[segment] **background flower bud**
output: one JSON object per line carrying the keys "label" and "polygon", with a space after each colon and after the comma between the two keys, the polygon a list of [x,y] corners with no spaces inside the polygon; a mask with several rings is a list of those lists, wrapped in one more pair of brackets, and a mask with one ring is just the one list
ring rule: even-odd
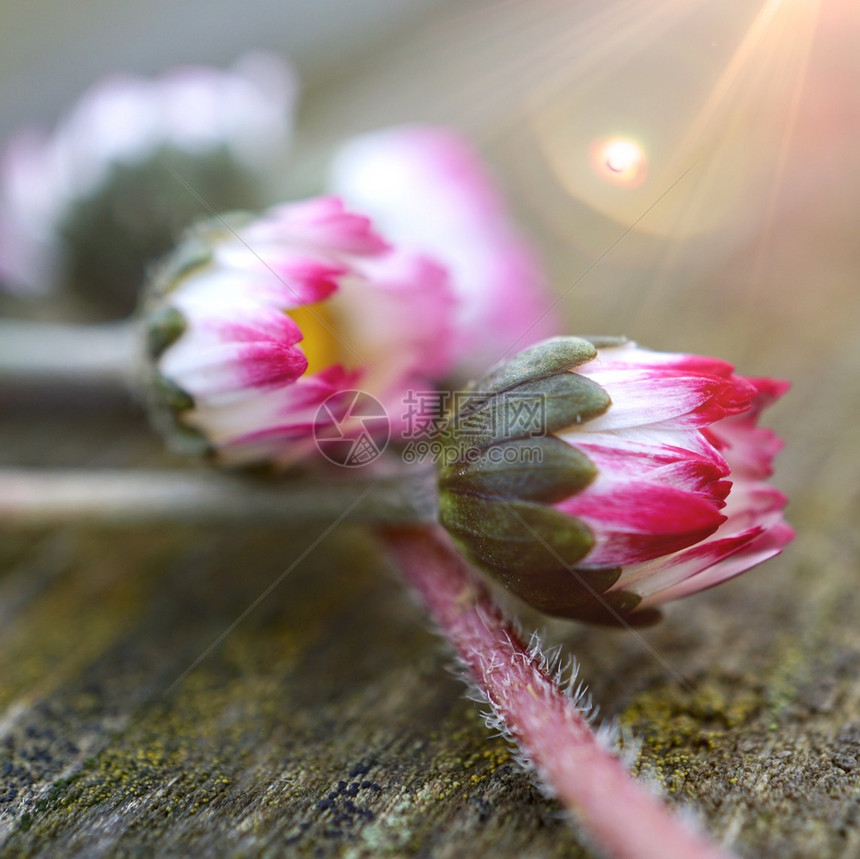
{"label": "background flower bud", "polygon": [[553,312],[552,299],[538,258],[512,220],[491,176],[472,147],[455,132],[441,127],[417,125],[385,129],[352,139],[339,150],[332,165],[330,187],[349,204],[368,214],[387,237],[405,249],[429,254],[448,268],[457,302],[454,350],[459,375],[466,378],[482,371],[499,357],[499,343],[517,343],[526,346],[559,331],[558,314]]}
{"label": "background flower bud", "polygon": [[177,67],[159,78],[118,75],[102,80],[85,93],[50,135],[33,130],[21,132],[6,145],[0,164],[0,285],[27,294],[67,286],[81,293],[106,315],[121,316],[134,309],[148,263],[168,252],[189,222],[208,212],[239,208],[258,209],[272,202],[269,187],[286,154],[296,87],[291,73],[277,56],[257,51],[240,59],[230,71],[206,67]]}

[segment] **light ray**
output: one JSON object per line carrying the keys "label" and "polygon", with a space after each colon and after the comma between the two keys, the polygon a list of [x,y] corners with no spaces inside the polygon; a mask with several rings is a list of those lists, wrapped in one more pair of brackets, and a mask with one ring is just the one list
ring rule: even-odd
{"label": "light ray", "polygon": [[776,214],[777,201],[783,184],[793,132],[796,124],[807,75],[812,48],[815,24],[819,11],[819,0],[807,0],[801,4],[808,14],[804,25],[796,31],[800,36],[800,43],[796,46],[799,57],[795,64],[796,72],[791,87],[789,104],[786,115],[783,130],[776,155],[773,178],[764,213],[762,230],[750,283],[750,302],[754,302],[755,296],[762,281],[764,261],[772,233]]}
{"label": "light ray", "polygon": [[785,0],[766,0],[763,6],[732,56],[724,71],[718,79],[704,104],[691,124],[686,136],[679,145],[679,150],[682,155],[687,153],[687,147],[699,140],[708,125],[713,121],[719,110],[727,101],[732,88],[737,84],[744,69],[748,67],[761,43],[770,32],[769,28],[779,8]]}
{"label": "light ray", "polygon": [[[775,136],[784,124],[767,116],[797,113],[796,97],[790,91],[804,75],[817,7],[817,0],[765,0],[749,19],[741,3],[715,10],[696,4],[676,3],[662,7],[667,14],[680,5],[697,14],[670,41],[638,46],[632,60],[614,37],[606,43],[615,47],[615,55],[609,63],[618,75],[618,88],[611,80],[605,83],[607,102],[602,102],[594,79],[606,74],[605,68],[566,89],[559,79],[542,84],[542,106],[530,117],[539,151],[549,168],[569,196],[582,201],[615,220],[627,222],[644,197],[693,160],[704,162],[697,183],[640,230],[653,235],[673,235],[678,242],[697,236],[725,234],[725,241],[748,232],[759,223],[761,193],[774,165],[773,154],[780,165],[776,183],[783,179],[785,156]],[[703,45],[702,33],[713,25],[720,34],[740,18],[743,28],[724,65],[711,74],[706,65],[687,67],[697,59],[683,52],[685,32],[698,34],[694,44]],[[641,148],[639,169],[612,169],[603,150],[614,139],[631,141]],[[642,87],[643,99],[654,98],[654,116],[623,91],[625,78]],[[702,91],[687,122],[682,118],[698,78],[703,78]],[[651,94],[647,86],[672,85],[673,74],[682,82],[691,74],[689,86]],[[604,125],[596,129],[588,153],[584,153],[582,124]],[[578,89],[594,89],[582,103],[575,101]],[[793,47],[799,39],[808,45],[801,58]],[[637,78],[638,71],[655,78],[644,85]],[[580,67],[578,62],[564,73],[569,81]],[[571,115],[579,108],[585,113],[578,124]],[[672,123],[680,123],[679,133],[672,139]],[[587,170],[603,182],[603,186],[588,178]],[[634,149],[627,144],[627,158],[633,157]],[[630,70],[619,74],[626,61]],[[624,30],[622,40],[633,31]]]}
{"label": "light ray", "polygon": [[465,115],[494,106],[496,133],[506,133],[511,125],[521,125],[524,114],[539,109],[541,102],[591,86],[614,68],[618,58],[637,45],[656,41],[704,1],[685,3],[678,0],[636,0],[594,5],[592,14],[583,17],[582,7],[573,7],[565,0],[527,4],[519,0],[466,11],[449,22],[451,34],[466,29],[481,35],[469,41],[469,50],[487,57],[507,56],[503,65],[497,62],[475,63],[486,70],[464,79],[458,89],[449,95],[448,106]]}

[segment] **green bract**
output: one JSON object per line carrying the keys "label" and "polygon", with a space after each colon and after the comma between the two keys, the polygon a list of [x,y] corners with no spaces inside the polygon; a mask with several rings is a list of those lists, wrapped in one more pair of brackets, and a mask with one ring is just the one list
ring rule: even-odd
{"label": "green bract", "polygon": [[597,468],[585,454],[551,434],[603,415],[612,403],[602,386],[570,370],[596,357],[595,344],[583,338],[558,337],[526,350],[477,381],[458,414],[451,417],[446,435],[453,461],[442,469],[440,480],[440,521],[471,560],[532,606],[553,615],[607,623],[634,608],[640,597],[624,591],[605,593],[619,579],[620,569],[591,569],[580,565],[594,546],[594,536],[584,522],[550,506],[585,490],[597,475]]}

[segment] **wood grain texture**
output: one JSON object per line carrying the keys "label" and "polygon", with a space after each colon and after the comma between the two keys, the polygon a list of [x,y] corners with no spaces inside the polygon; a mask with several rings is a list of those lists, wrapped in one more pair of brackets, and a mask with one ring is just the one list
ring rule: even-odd
{"label": "wood grain texture", "polygon": [[[78,527],[36,530],[7,526],[2,529],[0,593],[0,845],[8,855],[235,855],[456,856],[468,848],[510,857],[583,855],[576,832],[516,767],[503,740],[488,736],[478,710],[448,670],[449,657],[367,533],[343,526],[327,537],[213,650],[208,649],[322,532],[257,527],[250,529]],[[860,851],[860,681],[857,580],[857,458],[851,415],[860,405],[849,371],[854,343],[829,336],[808,347],[819,357],[795,364],[795,390],[773,419],[788,439],[778,482],[790,490],[798,539],[785,555],[739,580],[675,606],[662,626],[632,634],[556,623],[547,634],[577,656],[604,717],[616,719],[643,743],[634,770],[657,784],[671,804],[697,813],[712,834],[749,856],[839,856]],[[11,463],[114,465],[162,459],[135,414],[119,411],[30,411],[3,416],[3,458]],[[777,332],[757,359],[764,368],[789,347]]]}

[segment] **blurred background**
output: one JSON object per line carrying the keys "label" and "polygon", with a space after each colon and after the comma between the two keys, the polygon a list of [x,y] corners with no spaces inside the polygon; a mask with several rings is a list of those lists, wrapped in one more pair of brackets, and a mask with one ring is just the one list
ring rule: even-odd
{"label": "blurred background", "polygon": [[[0,44],[0,137],[27,123],[49,128],[74,99],[104,74],[119,71],[156,73],[179,63],[228,65],[249,48],[266,47],[290,58],[302,83],[291,160],[282,180],[284,196],[314,191],[331,149],[354,133],[410,120],[452,124],[470,136],[486,155],[522,222],[541,250],[573,331],[623,333],[657,348],[719,353],[752,372],[802,378],[812,354],[819,365],[851,370],[839,385],[854,384],[858,314],[856,290],[860,119],[860,6],[846,0],[611,0],[506,0],[314,2],[178,2],[69,4],[44,0],[6,0]],[[801,387],[782,409],[797,414],[805,394]],[[815,384],[814,397],[824,396],[833,372]],[[802,409],[812,422],[821,409]]]}
{"label": "blurred background", "polygon": [[[860,74],[855,48],[860,8],[843,0],[765,0],[761,3],[663,0],[452,2],[438,0],[335,2],[171,2],[71,5],[58,2],[6,0],[0,46],[0,138],[21,125],[51,126],[72,101],[102,76],[119,70],[154,74],[179,64],[204,63],[227,66],[249,48],[270,48],[293,60],[303,89],[297,131],[296,162],[324,158],[327,149],[355,132],[411,120],[450,123],[464,130],[486,150],[513,199],[533,221],[538,240],[551,246],[550,261],[562,290],[607,251],[607,255],[570,297],[625,286],[637,301],[618,302],[635,314],[677,274],[694,280],[746,244],[757,246],[748,265],[732,278],[735,293],[766,292],[765,256],[781,243],[781,220],[802,209],[810,229],[836,207],[849,206],[856,177],[860,109],[855,93]],[[575,264],[557,262],[559,249],[578,258]],[[302,182],[303,171],[295,169],[292,184]]]}

